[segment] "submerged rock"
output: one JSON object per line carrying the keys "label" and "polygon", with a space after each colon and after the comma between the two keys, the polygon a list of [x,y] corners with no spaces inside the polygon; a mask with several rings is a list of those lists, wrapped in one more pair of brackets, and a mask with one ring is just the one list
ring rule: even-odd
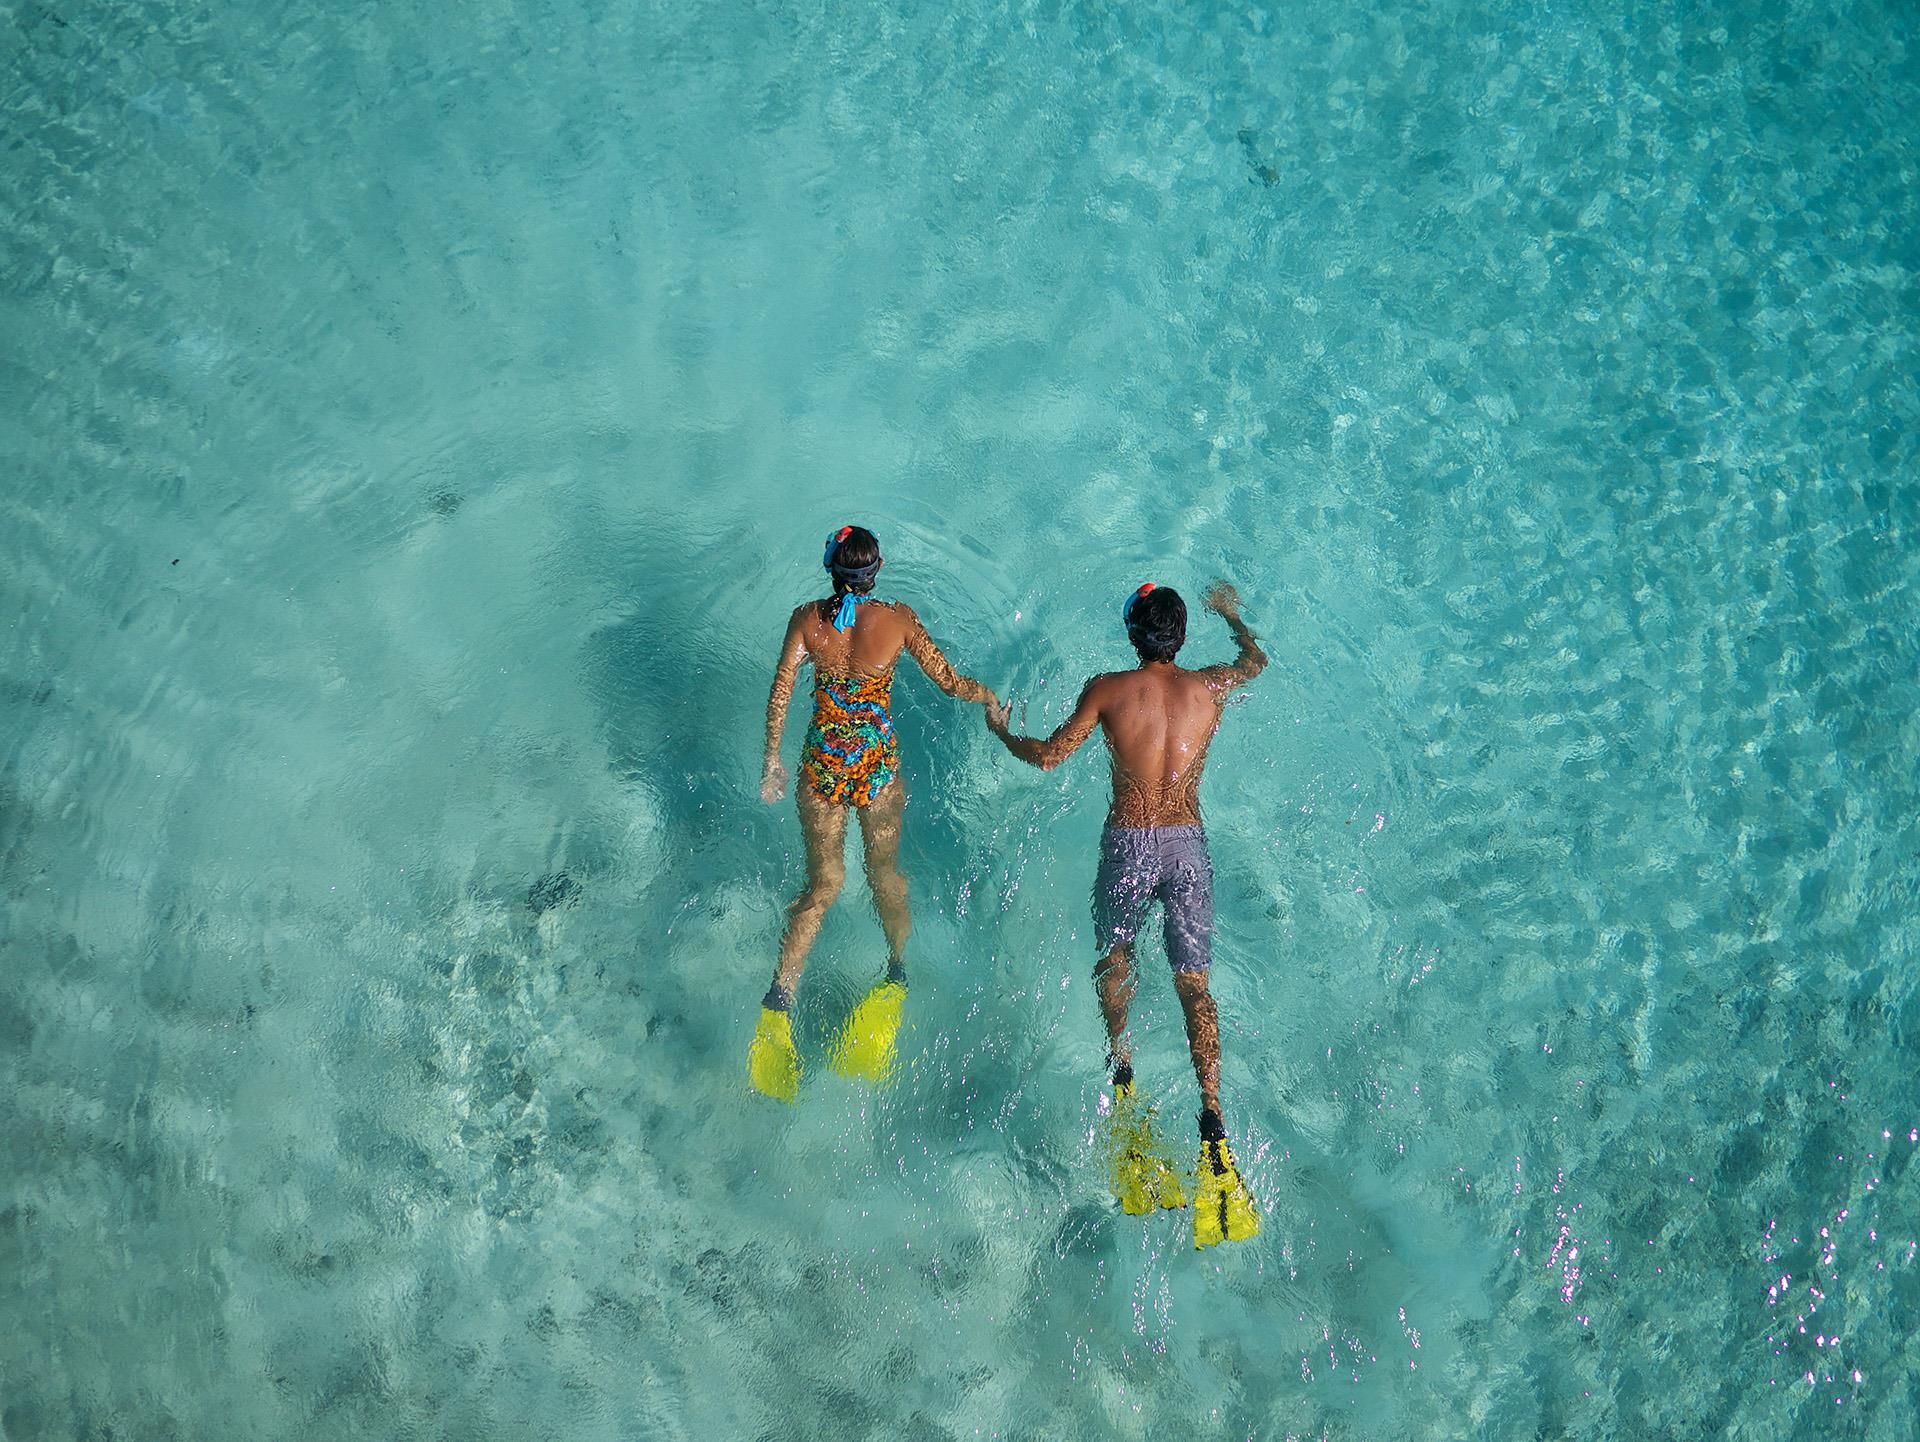
{"label": "submerged rock", "polygon": [[570,905],[579,897],[581,885],[563,870],[542,876],[529,889],[526,902],[537,917],[549,911]]}

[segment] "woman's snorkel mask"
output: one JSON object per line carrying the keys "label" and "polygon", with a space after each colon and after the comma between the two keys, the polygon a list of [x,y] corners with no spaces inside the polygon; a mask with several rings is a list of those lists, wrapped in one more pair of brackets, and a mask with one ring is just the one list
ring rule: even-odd
{"label": "woman's snorkel mask", "polygon": [[867,565],[856,567],[843,567],[835,564],[835,556],[840,546],[852,532],[852,526],[842,526],[830,534],[827,539],[823,556],[823,566],[840,582],[850,588],[867,586],[872,583],[881,564],[879,557]]}
{"label": "woman's snorkel mask", "polygon": [[878,555],[871,563],[856,567],[835,565],[835,557],[841,545],[852,533],[852,527],[842,526],[828,536],[823,556],[823,564],[841,589],[840,604],[832,620],[835,631],[846,632],[854,624],[857,606],[874,599],[863,592],[870,587],[881,565]]}

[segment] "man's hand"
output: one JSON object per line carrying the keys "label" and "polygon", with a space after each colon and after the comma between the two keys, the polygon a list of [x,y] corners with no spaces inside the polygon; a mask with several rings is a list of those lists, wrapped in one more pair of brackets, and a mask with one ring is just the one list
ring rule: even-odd
{"label": "man's hand", "polygon": [[789,775],[785,768],[776,760],[770,759],[764,769],[760,789],[761,799],[768,804],[778,803],[784,796],[788,785]]}
{"label": "man's hand", "polygon": [[1004,738],[1010,733],[1011,702],[1001,703],[996,699],[985,704],[983,708],[988,727],[997,736]]}
{"label": "man's hand", "polygon": [[1267,664],[1267,657],[1239,612],[1240,599],[1235,588],[1225,580],[1216,580],[1209,589],[1205,599],[1205,608],[1222,616],[1239,649],[1235,661],[1229,665],[1204,668],[1201,674],[1216,691],[1221,693],[1252,680]]}
{"label": "man's hand", "polygon": [[1222,579],[1213,583],[1206,595],[1204,603],[1206,609],[1220,615],[1230,621],[1239,616],[1240,599],[1234,586]]}

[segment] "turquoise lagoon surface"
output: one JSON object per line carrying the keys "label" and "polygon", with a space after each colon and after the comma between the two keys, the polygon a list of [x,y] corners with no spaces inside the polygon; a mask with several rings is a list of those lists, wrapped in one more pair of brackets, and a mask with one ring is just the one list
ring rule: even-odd
{"label": "turquoise lagoon surface", "polygon": [[[1910,1438],[1920,1434],[1920,1010],[1913,911],[1920,874],[1920,16],[1909,4],[903,5],[223,5],[12,0],[0,5],[0,602],[0,1437],[30,1439]],[[1131,585],[1235,579],[1276,663],[1226,715],[1209,777],[1227,1123],[1267,1220],[1257,1241],[1196,1253],[1185,1214],[1126,1218],[1106,1194],[1088,899],[1106,772],[1092,753],[1046,775],[1015,766],[969,711],[911,675],[898,685],[917,934],[900,1080],[874,1092],[832,1074],[826,1046],[885,954],[857,879],[829,918],[794,1015],[808,1077],[792,1109],[748,1093],[744,1056],[801,856],[794,812],[756,798],[763,704],[783,618],[822,585],[820,538],[843,520],[872,525],[891,560],[881,590],[915,604],[957,661],[1052,726],[1086,674],[1129,662],[1116,611]],[[1197,1099],[1156,938],[1137,1010],[1137,1064],[1184,1162]],[[1188,657],[1225,659],[1225,628],[1196,611]]]}

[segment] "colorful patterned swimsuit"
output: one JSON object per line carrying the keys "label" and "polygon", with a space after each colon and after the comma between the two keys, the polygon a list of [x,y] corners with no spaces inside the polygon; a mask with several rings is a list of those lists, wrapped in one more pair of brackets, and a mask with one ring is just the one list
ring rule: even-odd
{"label": "colorful patterned swimsuit", "polygon": [[889,711],[892,674],[870,678],[828,675],[816,670],[813,719],[802,748],[801,769],[816,793],[830,803],[864,808],[870,804],[896,776],[899,763],[897,742]]}

